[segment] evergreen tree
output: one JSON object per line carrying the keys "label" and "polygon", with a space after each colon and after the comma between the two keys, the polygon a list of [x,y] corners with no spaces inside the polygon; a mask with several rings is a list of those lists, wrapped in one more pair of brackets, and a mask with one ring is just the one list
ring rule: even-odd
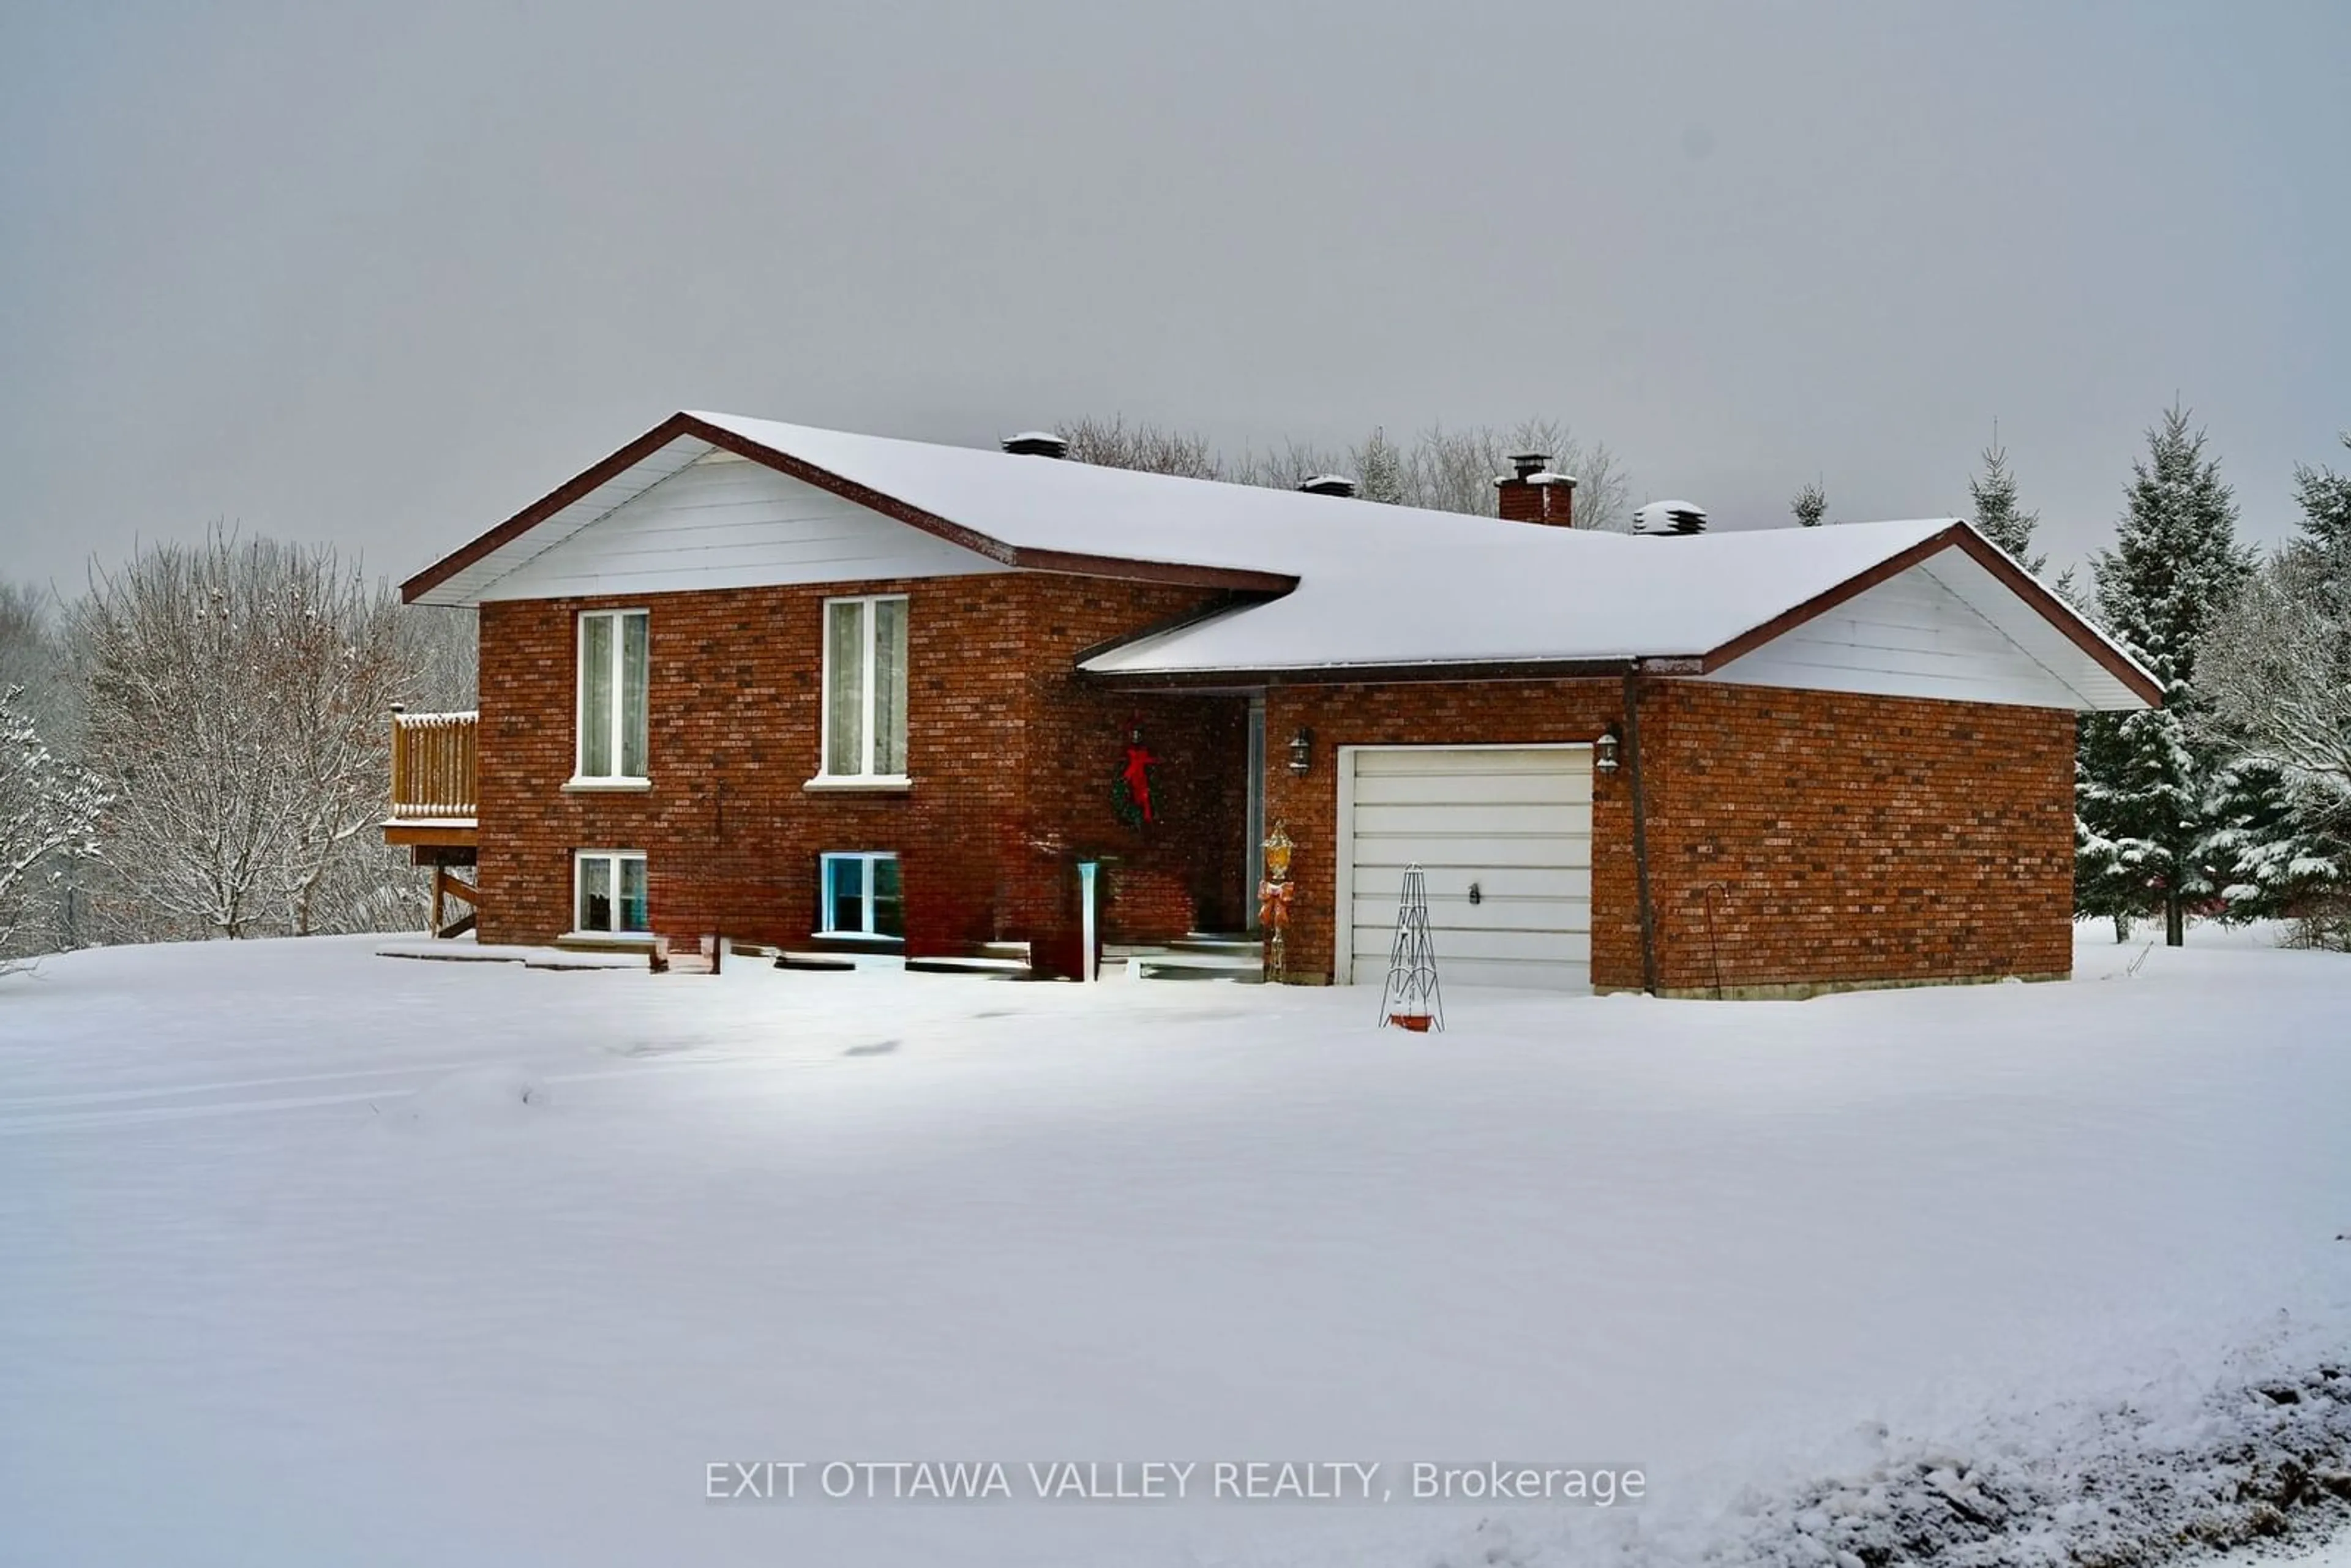
{"label": "evergreen tree", "polygon": [[1792,502],[1792,511],[1799,526],[1809,528],[1821,526],[1824,520],[1827,505],[1823,486],[1818,481],[1807,483],[1798,493]]}
{"label": "evergreen tree", "polygon": [[[2302,528],[2305,542],[2316,548],[2336,547],[2351,549],[2351,476],[2338,475],[2328,469],[2298,465],[2295,472],[2297,497],[2304,513]],[[2341,438],[2346,447],[2351,447],[2351,433],[2346,433]]]}
{"label": "evergreen tree", "polygon": [[2258,755],[2236,755],[2223,762],[2215,787],[2214,825],[2206,841],[2226,921],[2314,916],[2322,906],[2334,906],[2351,885],[2351,850],[2322,802],[2297,789],[2276,761]]}
{"label": "evergreen tree", "polygon": [[2094,601],[2100,621],[2156,673],[2166,706],[2142,713],[2090,715],[2083,720],[2077,764],[2077,909],[2115,918],[2119,937],[2137,915],[2163,912],[2168,945],[2181,945],[2189,904],[2216,895],[2220,886],[2211,836],[2220,827],[2223,749],[2197,727],[2196,656],[2205,632],[2252,570],[2252,553],[2235,540],[2235,501],[2184,410],[2175,405],[2148,434],[2148,452],[2136,464],[2115,546],[2094,556]]}
{"label": "evergreen tree", "polygon": [[2037,577],[2043,573],[2047,557],[2032,552],[2032,538],[2039,520],[2039,512],[2023,510],[2019,504],[2017,482],[2007,465],[2005,449],[1995,443],[1982,452],[1983,470],[1968,481],[1975,527]]}
{"label": "evergreen tree", "polygon": [[1362,446],[1352,455],[1361,498],[1393,505],[1405,504],[1408,495],[1405,458],[1398,447],[1385,436],[1384,427],[1376,427]]}

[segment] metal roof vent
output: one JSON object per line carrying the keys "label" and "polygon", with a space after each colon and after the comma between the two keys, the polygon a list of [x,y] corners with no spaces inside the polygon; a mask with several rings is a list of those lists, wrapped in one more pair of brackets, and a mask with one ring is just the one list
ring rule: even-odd
{"label": "metal roof vent", "polygon": [[1070,445],[1066,438],[1056,433],[1049,431],[1027,431],[1002,440],[1001,446],[1006,454],[1041,456],[1058,459],[1066,458]]}
{"label": "metal roof vent", "polygon": [[1333,474],[1322,474],[1311,476],[1300,483],[1297,488],[1305,493],[1345,498],[1353,498],[1358,495],[1357,481],[1348,476]]}
{"label": "metal roof vent", "polygon": [[1634,532],[1640,535],[1665,537],[1704,533],[1708,523],[1708,513],[1701,507],[1684,500],[1660,500],[1646,504],[1635,511]]}

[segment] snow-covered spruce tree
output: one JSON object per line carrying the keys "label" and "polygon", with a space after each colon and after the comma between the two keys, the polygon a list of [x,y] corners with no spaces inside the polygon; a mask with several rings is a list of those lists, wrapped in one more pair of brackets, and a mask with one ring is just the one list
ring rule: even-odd
{"label": "snow-covered spruce tree", "polygon": [[2175,405],[2148,434],[2148,452],[2136,463],[2115,545],[2094,556],[2094,601],[2099,621],[2151,667],[2163,685],[2165,706],[2142,713],[2090,715],[2083,718],[2077,764],[2077,910],[2113,918],[2122,937],[2135,916],[2162,912],[2168,945],[2181,945],[2189,907],[2219,894],[2209,838],[2218,824],[2217,784],[2225,752],[2198,725],[2197,657],[2207,632],[2252,572],[2252,553],[2235,539],[2235,501],[2185,410]]}
{"label": "snow-covered spruce tree", "polygon": [[1792,503],[1792,513],[1799,526],[1808,528],[1819,527],[1824,522],[1827,505],[1823,486],[1817,481],[1806,483],[1797,493]]}
{"label": "snow-covered spruce tree", "polygon": [[[2351,546],[2351,476],[2338,475],[2330,469],[2296,465],[2296,494],[2304,514],[2301,525],[2304,540],[2314,546]],[[2351,448],[2351,433],[2345,433],[2340,439],[2346,448]]]}
{"label": "snow-covered spruce tree", "polygon": [[2222,918],[2232,923],[2258,919],[2293,919],[2304,946],[2351,946],[2351,846],[2344,808],[2298,786],[2272,758],[2241,753],[2226,758],[2214,783],[2213,825],[2206,841],[2219,887]]}
{"label": "snow-covered spruce tree", "polygon": [[2222,790],[2224,829],[2216,838],[2230,880],[2224,895],[2232,916],[2293,916],[2306,942],[2351,947],[2351,480],[2322,469],[2296,473],[2304,511],[2301,534],[2273,557],[2237,595],[2208,635],[2198,676],[2206,696],[2204,725],[2216,742],[2236,753]]}
{"label": "snow-covered spruce tree", "polygon": [[54,944],[46,885],[60,873],[52,862],[59,855],[88,856],[96,852],[95,836],[107,798],[91,775],[53,751],[41,737],[31,715],[22,707],[23,687],[0,687],[0,972]]}
{"label": "snow-covered spruce tree", "polygon": [[2046,564],[2045,555],[2035,553],[2032,546],[2040,514],[2021,507],[2017,481],[2009,467],[2005,449],[1996,444],[1982,451],[1982,470],[1968,481],[1973,521],[1979,530],[2036,576],[2042,575]]}
{"label": "snow-covered spruce tree", "polygon": [[1375,427],[1364,443],[1351,454],[1361,498],[1390,505],[1405,504],[1407,497],[1405,455],[1385,435],[1384,427]]}

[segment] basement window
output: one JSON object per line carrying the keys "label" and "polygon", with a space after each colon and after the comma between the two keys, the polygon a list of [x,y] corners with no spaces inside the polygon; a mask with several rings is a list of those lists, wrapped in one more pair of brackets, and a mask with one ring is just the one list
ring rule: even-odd
{"label": "basement window", "polygon": [[584,935],[642,935],[649,932],[645,856],[642,852],[593,850],[575,852],[575,932]]}
{"label": "basement window", "polygon": [[643,787],[647,779],[649,614],[643,611],[583,612],[578,619],[578,675],[575,786]]}
{"label": "basement window", "polygon": [[822,763],[818,781],[901,785],[906,781],[907,725],[907,601],[903,595],[828,600],[824,607]]}
{"label": "basement window", "polygon": [[820,855],[820,904],[817,934],[827,936],[903,939],[904,933],[898,857],[887,852],[835,852]]}

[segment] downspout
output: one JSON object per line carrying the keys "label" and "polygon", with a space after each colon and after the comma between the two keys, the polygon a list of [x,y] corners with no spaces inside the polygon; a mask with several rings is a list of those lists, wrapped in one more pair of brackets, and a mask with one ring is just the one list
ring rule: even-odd
{"label": "downspout", "polygon": [[1654,913],[1646,832],[1646,808],[1638,710],[1641,687],[1638,665],[1627,667],[1624,676],[1623,697],[1631,800],[1632,827],[1645,993],[1655,996],[1658,988]]}

